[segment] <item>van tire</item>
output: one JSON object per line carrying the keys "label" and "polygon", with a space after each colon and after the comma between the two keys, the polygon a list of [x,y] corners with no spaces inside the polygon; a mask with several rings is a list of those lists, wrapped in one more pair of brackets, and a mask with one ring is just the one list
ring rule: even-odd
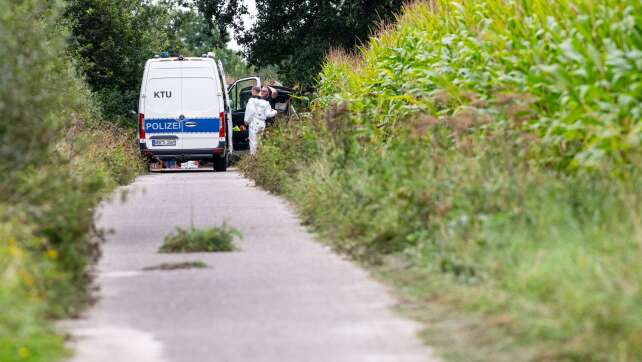
{"label": "van tire", "polygon": [[213,166],[214,172],[226,172],[228,166],[229,160],[228,154],[223,155],[225,156],[215,156],[213,160]]}

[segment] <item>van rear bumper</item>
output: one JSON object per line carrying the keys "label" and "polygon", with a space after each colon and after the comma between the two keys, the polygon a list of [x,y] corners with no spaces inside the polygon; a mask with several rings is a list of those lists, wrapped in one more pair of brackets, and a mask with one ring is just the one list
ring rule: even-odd
{"label": "van rear bumper", "polygon": [[226,150],[225,147],[221,147],[209,149],[193,149],[171,150],[150,150],[143,146],[142,145],[141,151],[144,156],[162,160],[179,160],[183,161],[194,160],[212,159],[216,156],[219,157],[225,154]]}

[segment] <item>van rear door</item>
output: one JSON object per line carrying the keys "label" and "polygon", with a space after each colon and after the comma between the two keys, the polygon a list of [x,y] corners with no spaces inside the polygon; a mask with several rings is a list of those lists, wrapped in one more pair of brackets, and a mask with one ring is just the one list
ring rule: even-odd
{"label": "van rear door", "polygon": [[144,124],[146,145],[148,149],[158,151],[180,151],[183,147],[181,140],[181,124],[179,118],[181,107],[181,88],[182,80],[180,63],[171,61],[151,63],[144,96],[145,106],[145,117]]}
{"label": "van rear door", "polygon": [[211,150],[219,147],[219,141],[226,141],[219,139],[219,132],[221,125],[220,114],[224,112],[222,88],[214,71],[214,63],[210,61],[202,61],[192,60],[182,62],[182,114],[184,118],[182,122],[183,130],[182,138],[184,150]]}
{"label": "van rear door", "polygon": [[[237,80],[231,85],[227,91],[230,99],[233,126],[244,127],[244,118],[246,106],[251,96],[251,87],[256,86],[261,87],[261,80],[257,77],[248,77]],[[249,150],[249,131],[247,129],[233,131],[232,135],[233,149],[236,151],[242,151]]]}

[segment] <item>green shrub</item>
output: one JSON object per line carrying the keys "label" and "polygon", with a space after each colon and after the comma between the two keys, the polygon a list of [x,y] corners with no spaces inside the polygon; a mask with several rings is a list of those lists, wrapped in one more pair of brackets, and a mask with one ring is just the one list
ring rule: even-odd
{"label": "green shrub", "polygon": [[64,35],[56,23],[57,8],[56,3],[33,0],[22,1],[0,0],[0,6],[3,10],[0,16],[0,56],[3,60],[0,64],[0,70],[3,75],[0,79],[0,112],[4,116],[0,125],[0,171],[4,176],[0,182],[0,192],[5,195],[11,194],[10,188],[16,183],[15,172],[30,166],[44,164],[58,142],[69,119],[75,117],[76,111],[86,109],[88,105],[88,94],[82,82],[76,78],[72,65],[64,55]]}
{"label": "green shrub", "polygon": [[319,128],[317,123],[287,123],[283,120],[276,123],[274,127],[267,129],[265,137],[269,141],[262,144],[259,150],[260,154],[258,157],[243,157],[238,167],[248,176],[254,179],[258,185],[274,192],[283,192],[286,181],[300,171],[302,166],[319,155],[323,147],[317,143],[317,133]]}
{"label": "green shrub", "polygon": [[197,229],[193,227],[187,230],[178,227],[175,232],[167,235],[162,246],[160,247],[159,252],[167,253],[178,252],[228,252],[238,250],[234,244],[234,237],[241,238],[242,234],[237,229],[230,227],[224,222],[220,227],[216,227],[203,229]]}

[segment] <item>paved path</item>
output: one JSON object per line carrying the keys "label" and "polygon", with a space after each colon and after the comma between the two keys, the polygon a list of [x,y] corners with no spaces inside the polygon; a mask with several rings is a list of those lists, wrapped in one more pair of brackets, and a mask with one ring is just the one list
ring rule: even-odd
{"label": "paved path", "polygon": [[[324,361],[331,362],[388,361],[430,361],[430,351],[421,345],[415,336],[417,325],[396,316],[390,309],[394,302],[382,286],[370,279],[364,271],[337,256],[318,243],[300,224],[285,202],[254,187],[237,173],[200,173],[147,174],[127,188],[129,195],[125,203],[117,196],[99,210],[98,226],[115,231],[108,236],[98,268],[99,301],[84,319],[63,324],[74,335],[70,346],[76,350],[74,362],[131,362],[272,361],[285,362]],[[217,226],[224,220],[243,231],[244,239],[237,243],[242,251],[231,253],[172,255],[156,253],[164,236],[178,226]],[[210,268],[167,271],[141,271],[146,267],[176,261],[204,261]]]}

